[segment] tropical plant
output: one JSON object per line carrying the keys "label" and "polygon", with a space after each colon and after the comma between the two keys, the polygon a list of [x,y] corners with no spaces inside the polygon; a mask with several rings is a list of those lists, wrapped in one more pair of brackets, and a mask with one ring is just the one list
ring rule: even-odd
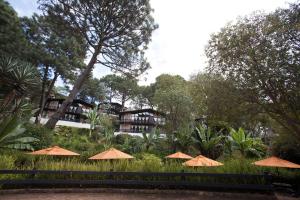
{"label": "tropical plant", "polygon": [[37,124],[33,124],[28,122],[24,124],[24,129],[25,127],[26,131],[24,134],[27,136],[32,137],[39,139],[39,141],[37,142],[32,143],[33,148],[36,149],[41,149],[49,147],[52,143],[53,144],[54,131],[48,129],[41,125]]}
{"label": "tropical plant", "polygon": [[142,135],[143,133],[143,148],[146,150],[144,151],[148,151],[152,149],[156,146],[157,141],[160,137],[160,131],[156,128],[155,128],[149,133],[144,133],[143,131]]}
{"label": "tropical plant", "polygon": [[98,114],[97,107],[93,108],[95,109],[89,111],[86,115],[90,124],[89,137],[93,136],[92,135],[92,132],[95,128],[96,125],[99,124],[100,120],[100,115]]}
{"label": "tropical plant", "polygon": [[195,134],[193,135],[193,139],[196,144],[199,148],[202,154],[211,158],[217,158],[220,154],[220,150],[222,146],[222,142],[223,136],[219,133],[222,131],[218,132],[212,131],[209,127],[201,126],[199,124],[199,126],[195,128]]}
{"label": "tropical plant", "polygon": [[37,138],[32,137],[24,136],[24,134],[26,130],[23,126],[23,124],[19,122],[19,118],[16,114],[15,116],[7,118],[0,123],[0,148],[23,149],[21,150],[33,150],[33,145],[32,147],[31,143],[39,141]]}
{"label": "tropical plant", "polygon": [[39,76],[36,67],[28,63],[17,60],[12,58],[0,57],[0,87],[1,91],[0,96],[0,118],[3,118],[9,114],[18,112],[18,109],[23,98],[29,94],[38,86],[39,80]]}
{"label": "tropical plant", "polygon": [[121,145],[121,149],[126,152],[131,153],[140,153],[142,150],[142,141],[143,141],[141,137],[137,136],[124,135],[127,136],[124,139],[124,143]]}
{"label": "tropical plant", "polygon": [[105,149],[110,147],[111,145],[112,147],[113,142],[115,127],[114,128],[113,118],[106,114],[102,114],[100,117],[100,132],[97,134],[100,136],[100,140],[99,142],[103,144],[105,148]]}
{"label": "tropical plant", "polygon": [[193,142],[192,136],[192,132],[191,128],[187,127],[183,128],[181,128],[177,131],[179,132],[175,132],[174,142],[175,148],[180,150],[181,151],[187,152],[192,145],[194,141]]}
{"label": "tropical plant", "polygon": [[237,132],[235,129],[231,128],[230,133],[231,134],[227,137],[230,144],[228,146],[230,149],[231,147],[230,152],[238,151],[243,157],[250,156],[255,156],[260,157],[264,155],[266,151],[266,148],[261,139],[262,138],[253,138],[249,135],[251,134],[246,134],[244,130],[240,127]]}
{"label": "tropical plant", "polygon": [[114,133],[112,130],[108,130],[104,131],[104,136],[101,140],[101,143],[103,143],[105,149],[107,149],[112,146],[113,143]]}

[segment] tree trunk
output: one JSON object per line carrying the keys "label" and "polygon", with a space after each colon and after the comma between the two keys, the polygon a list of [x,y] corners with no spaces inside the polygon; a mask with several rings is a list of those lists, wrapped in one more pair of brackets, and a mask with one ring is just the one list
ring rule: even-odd
{"label": "tree trunk", "polygon": [[48,97],[49,99],[50,92],[51,92],[58,77],[59,76],[57,72],[55,72],[54,77],[51,82],[49,87],[48,88],[47,92],[45,93],[45,97],[42,105],[40,109],[40,114],[42,115],[43,112],[46,104],[47,102]]}
{"label": "tree trunk", "polygon": [[68,107],[73,101],[83,84],[92,70],[94,66],[97,61],[97,57],[100,51],[101,46],[97,46],[93,55],[84,71],[81,73],[70,92],[69,96],[65,99],[60,108],[55,112],[47,122],[44,126],[50,129],[54,129],[57,122],[60,118],[60,117],[64,115],[65,112]]}
{"label": "tree trunk", "polygon": [[15,89],[11,90],[5,97],[3,103],[1,107],[1,110],[5,110],[6,107],[13,102],[13,101],[16,97],[17,92],[16,91]]}
{"label": "tree trunk", "polygon": [[45,67],[44,74],[42,82],[42,88],[40,100],[39,105],[39,110],[36,115],[35,122],[35,124],[38,124],[40,122],[40,118],[42,113],[42,108],[45,102],[45,90],[48,73],[49,67],[47,64]]}
{"label": "tree trunk", "polygon": [[109,97],[109,101],[111,105],[112,102],[112,92],[110,92]]}
{"label": "tree trunk", "polygon": [[8,109],[9,105],[18,97],[16,97],[17,95],[17,91],[14,89],[10,91],[5,97],[3,103],[0,108],[0,121],[5,118],[10,114],[10,111]]}
{"label": "tree trunk", "polygon": [[47,97],[45,98],[48,98],[50,94],[50,93],[52,90],[57,79],[59,75],[58,72],[55,72],[54,75],[54,77],[51,82],[49,87],[48,88],[48,89],[45,96]]}
{"label": "tree trunk", "polygon": [[121,109],[124,110],[126,99],[126,98],[125,94],[122,94],[122,97],[121,101],[122,105]]}

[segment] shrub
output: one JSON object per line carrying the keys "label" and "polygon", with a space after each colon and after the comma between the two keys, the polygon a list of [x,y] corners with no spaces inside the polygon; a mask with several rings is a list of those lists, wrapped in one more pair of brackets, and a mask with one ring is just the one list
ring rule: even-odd
{"label": "shrub", "polygon": [[143,140],[141,137],[137,136],[133,136],[125,134],[120,134],[115,137],[115,143],[117,144],[117,148],[127,153],[132,154],[140,153],[142,150]]}
{"label": "shrub", "polygon": [[99,149],[95,147],[99,145],[94,139],[88,137],[89,131],[88,129],[83,129],[67,127],[60,126],[62,127],[58,127],[55,131],[55,136],[53,137],[53,141],[52,145],[58,145],[64,148],[66,148],[72,150],[76,152],[79,152],[83,154],[94,153],[95,149]]}
{"label": "shrub", "polygon": [[13,169],[15,166],[15,162],[16,158],[14,156],[10,155],[0,155],[0,169]]}
{"label": "shrub", "polygon": [[39,125],[27,123],[28,124],[25,124],[26,131],[25,134],[27,136],[33,137],[38,139],[39,141],[33,143],[32,145],[35,150],[49,147],[52,144],[54,132],[52,130],[48,129],[41,125]]}
{"label": "shrub", "polygon": [[116,137],[114,139],[114,143],[118,144],[119,145],[123,145],[125,143],[126,139],[131,139],[133,136],[126,134],[118,134],[120,135],[116,135]]}
{"label": "shrub", "polygon": [[285,133],[280,133],[280,134],[276,136],[273,138],[273,142],[271,146],[272,153],[275,155],[288,160],[298,163],[300,163],[300,150],[299,152],[300,146],[300,141],[296,139],[290,135]]}
{"label": "shrub", "polygon": [[137,160],[134,160],[133,163],[138,170],[138,171],[149,172],[158,172],[162,170],[162,160],[158,157],[156,155],[145,153],[144,153],[136,156]]}

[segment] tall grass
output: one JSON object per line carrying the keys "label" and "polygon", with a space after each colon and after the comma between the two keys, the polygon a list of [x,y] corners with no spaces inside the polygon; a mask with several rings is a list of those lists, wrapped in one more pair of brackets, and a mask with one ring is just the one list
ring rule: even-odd
{"label": "tall grass", "polygon": [[[131,160],[96,161],[92,160],[84,160],[83,158],[79,157],[60,158],[48,156],[34,156],[15,153],[17,154],[4,154],[0,155],[0,169],[20,169],[57,170],[91,171],[101,171],[105,172],[110,171],[141,172],[181,172],[216,173],[249,174],[262,174],[266,171],[277,174],[277,169],[271,168],[265,168],[252,165],[253,160],[245,159],[229,159],[223,161],[224,165],[219,167],[199,167],[195,168],[182,166],[183,161],[163,160],[152,154],[144,154],[136,155],[136,158]],[[201,176],[202,177],[189,177],[185,180],[192,181],[196,181],[218,183],[263,183],[263,179],[254,179],[248,180],[244,178],[240,179],[232,178],[217,178]],[[106,177],[103,175],[71,175],[56,175],[38,174],[33,178],[54,179],[65,179],[69,178],[76,179],[98,179],[111,178],[119,180],[126,178],[121,176],[113,177]],[[279,175],[287,177],[300,177],[300,172],[295,170],[279,169]],[[139,177],[139,179],[146,180],[171,180],[175,181],[180,180],[180,177],[173,178],[159,177]],[[27,178],[31,175],[0,175],[0,179],[23,178]]]}

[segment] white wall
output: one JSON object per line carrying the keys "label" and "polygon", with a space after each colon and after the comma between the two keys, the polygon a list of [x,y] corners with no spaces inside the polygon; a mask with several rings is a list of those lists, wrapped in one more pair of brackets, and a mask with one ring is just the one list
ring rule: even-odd
{"label": "white wall", "polygon": [[[90,124],[86,123],[82,123],[76,122],[67,121],[59,120],[56,125],[57,126],[64,126],[71,127],[80,128],[84,128],[88,129],[90,128]],[[48,120],[48,118],[41,118],[40,122],[41,124],[45,124]],[[34,121],[35,119],[36,118],[31,118],[31,121]]]}

